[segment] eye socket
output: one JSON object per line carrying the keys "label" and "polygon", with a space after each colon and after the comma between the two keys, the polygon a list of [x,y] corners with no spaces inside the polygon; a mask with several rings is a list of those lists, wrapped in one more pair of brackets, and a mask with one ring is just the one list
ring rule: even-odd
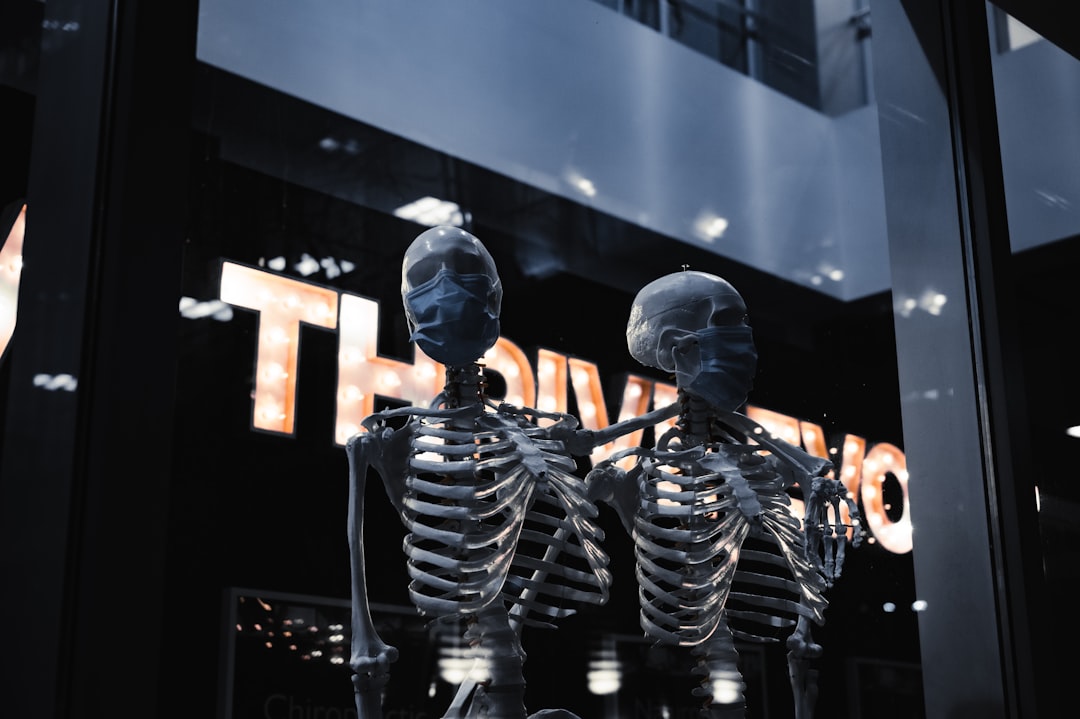
{"label": "eye socket", "polygon": [[407,270],[406,277],[409,287],[415,287],[434,277],[443,264],[439,259],[431,257],[425,257],[414,262]]}
{"label": "eye socket", "polygon": [[489,274],[489,267],[483,258],[474,254],[462,254],[456,254],[453,258],[448,258],[448,262],[447,266],[460,274]]}
{"label": "eye socket", "polygon": [[428,256],[418,259],[409,267],[406,273],[407,282],[410,287],[415,287],[431,279],[444,267],[460,274],[489,274],[489,267],[483,258],[475,254],[459,252],[449,254]]}
{"label": "eye socket", "polygon": [[745,311],[737,307],[718,308],[709,318],[709,326],[714,327],[726,327],[735,326],[748,323],[748,316]]}

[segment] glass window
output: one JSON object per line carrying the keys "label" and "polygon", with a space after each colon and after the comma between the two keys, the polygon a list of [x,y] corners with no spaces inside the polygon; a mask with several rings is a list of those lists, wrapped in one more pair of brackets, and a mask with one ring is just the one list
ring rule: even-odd
{"label": "glass window", "polygon": [[[992,5],[988,6],[1001,38],[1008,40],[993,57],[993,71],[1012,262],[1010,266],[1023,376],[1019,379],[1027,407],[1027,436],[1016,438],[1020,446],[1031,446],[1029,462],[1020,484],[1037,507],[1041,554],[1042,574],[1051,615],[1063,616],[1072,602],[1077,560],[1078,525],[1075,512],[1080,496],[1059,463],[1075,449],[1080,433],[1080,389],[1073,378],[1071,334],[1080,310],[1070,288],[1080,259],[1080,227],[1076,211],[1080,196],[1080,172],[1075,161],[1080,151],[1080,134],[1073,119],[1080,108],[1080,63],[1075,57]],[[1044,671],[1061,683],[1079,668],[1076,658],[1063,655]]]}
{"label": "glass window", "polygon": [[[272,20],[271,36],[248,23],[242,3],[204,3],[193,119],[192,233],[185,252],[182,332],[168,578],[169,615],[183,613],[189,623],[221,627],[228,650],[223,710],[234,718],[301,707],[346,713],[353,700],[347,658],[349,589],[344,443],[367,414],[387,407],[426,404],[441,388],[441,369],[412,347],[402,306],[400,268],[405,248],[431,224],[457,224],[480,238],[495,259],[504,289],[500,344],[487,360],[491,397],[568,411],[596,429],[672,399],[672,377],[634,361],[625,344],[626,322],[636,291],[658,276],[688,268],[722,275],[746,297],[760,360],[746,412],[809,452],[831,459],[866,516],[866,542],[848,551],[844,574],[828,592],[827,621],[812,634],[825,650],[818,661],[818,707],[832,716],[917,716],[921,713],[920,659],[890,294],[873,106],[836,120],[809,107],[785,116],[792,103],[758,81],[688,57],[677,43],[597,4],[581,3],[565,17],[503,15],[404,21],[395,14]],[[606,606],[583,605],[553,628],[524,630],[529,711],[562,706],[582,716],[685,716],[696,709],[694,659],[686,649],[653,646],[640,629],[633,542],[609,506],[599,514],[614,581]],[[402,527],[381,487],[368,486],[368,590],[379,633],[401,651],[384,699],[387,710],[435,717],[452,702],[466,664],[462,626],[429,624],[410,607]],[[737,645],[750,711],[783,717],[793,704],[784,642],[752,642],[743,634]],[[191,642],[184,627],[173,626],[164,676],[185,677],[176,715],[203,711],[219,697],[217,647]],[[699,92],[706,81],[729,82],[733,97]],[[856,185],[865,203],[847,204],[836,194]],[[578,460],[581,477],[602,454]]]}
{"label": "glass window", "polygon": [[[936,313],[937,296],[895,297],[891,288],[878,118],[868,80],[871,38],[865,3],[757,2],[594,2],[477,5],[337,3],[334,10],[251,0],[202,0],[199,7],[182,264],[154,269],[182,279],[175,306],[179,342],[159,381],[173,388],[176,402],[145,402],[146,422],[171,428],[159,645],[137,659],[158,667],[158,717],[352,717],[348,441],[374,411],[428,406],[444,386],[445,367],[414,348],[401,294],[401,260],[413,239],[433,225],[455,225],[479,237],[493,257],[503,288],[499,342],[483,359],[486,398],[572,415],[592,431],[679,401],[676,373],[643,365],[627,349],[626,329],[637,291],[659,277],[687,270],[716,274],[733,284],[746,302],[758,359],[743,414],[807,456],[832,462],[832,476],[861,513],[861,545],[847,545],[842,575],[821,591],[827,605],[811,632],[823,652],[810,660],[810,688],[819,716],[921,717],[923,701],[908,473],[900,408],[894,311]],[[600,504],[596,517],[613,582],[606,603],[565,603],[574,613],[522,631],[528,709],[564,708],[582,717],[696,716],[699,657],[644,633],[635,542],[613,505]],[[468,618],[433,622],[413,608],[402,518],[373,471],[366,492],[367,591],[376,628],[400,652],[382,700],[386,717],[442,717],[476,666]],[[796,626],[801,559],[756,533],[745,542],[735,578],[717,581],[738,660],[736,678],[715,670],[707,687],[719,704],[729,699],[720,677],[739,683],[749,716],[789,716],[795,701],[785,642]],[[0,107],[21,122],[3,172],[0,278],[10,268],[27,169],[43,2],[14,2],[18,23],[0,23]],[[655,449],[664,424],[573,459],[577,480],[624,445]],[[121,276],[139,262],[107,244],[105,280]],[[780,490],[768,480],[757,486],[782,523]],[[90,484],[75,487],[95,510],[111,498]],[[81,386],[80,409],[107,401]],[[112,369],[107,346],[84,362]],[[120,195],[101,191],[102,202],[122,216]],[[807,495],[792,487],[790,501],[797,520]],[[5,357],[0,354],[0,402],[6,397]],[[66,662],[87,656],[94,632]],[[110,336],[141,330],[117,320]],[[120,439],[94,461],[113,460]],[[736,484],[761,479],[741,468]]]}

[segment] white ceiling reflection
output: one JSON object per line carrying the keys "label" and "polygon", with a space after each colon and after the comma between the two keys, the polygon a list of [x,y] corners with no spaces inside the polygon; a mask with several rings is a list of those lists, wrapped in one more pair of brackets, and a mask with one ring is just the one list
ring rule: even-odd
{"label": "white ceiling reflection", "polygon": [[393,215],[431,227],[442,225],[462,226],[465,220],[465,216],[458,205],[452,201],[443,200],[430,196],[426,196],[395,209]]}
{"label": "white ceiling reflection", "polygon": [[55,375],[40,373],[31,378],[34,386],[47,391],[62,391],[73,392],[77,389],[78,383],[77,378],[67,373],[62,373]]}
{"label": "white ceiling reflection", "polygon": [[[438,3],[404,0],[393,3],[334,3],[332,13],[284,0],[205,0],[201,3],[197,55],[205,63],[527,184],[842,300],[855,300],[891,288],[877,111],[873,104],[833,118],[819,113],[598,3],[572,0],[525,3],[478,0]],[[1065,124],[1076,112],[1034,112],[1027,98],[1001,117],[1003,160],[1013,178],[1036,177],[1043,194],[1068,199],[1080,196],[1076,185],[1041,170],[1046,157],[1008,151],[1013,144],[1027,147],[1033,121],[1049,116]],[[1033,242],[1046,242],[1080,230],[1080,216],[1060,203],[1039,202],[1010,213],[1010,231]],[[1021,71],[1028,80],[1000,85],[1030,94],[1050,79],[1027,66],[1041,42],[1001,57],[1000,75]],[[325,137],[319,145],[328,151],[338,149],[343,141]],[[1039,130],[1042,136],[1068,131],[1056,126]],[[1056,149],[1062,144],[1052,139],[1039,144]],[[1065,98],[1080,103],[1080,90]]]}
{"label": "white ceiling reflection", "polygon": [[[331,13],[280,0],[209,0],[200,4],[198,59],[214,66],[608,214],[843,299],[861,297],[889,286],[876,114],[866,108],[833,120],[600,4],[575,0],[523,3],[469,0],[452,3],[335,3]],[[845,270],[841,280],[823,279],[817,267],[823,263]]]}
{"label": "white ceiling reflection", "polygon": [[233,315],[232,307],[221,300],[213,300],[201,301],[185,296],[179,300],[179,310],[182,317],[189,319],[200,319],[208,317],[220,321],[228,321],[232,319]]}
{"label": "white ceiling reflection", "polygon": [[948,300],[946,295],[932,288],[925,288],[918,298],[899,294],[894,297],[894,311],[901,317],[909,317],[917,310],[936,316],[940,315]]}

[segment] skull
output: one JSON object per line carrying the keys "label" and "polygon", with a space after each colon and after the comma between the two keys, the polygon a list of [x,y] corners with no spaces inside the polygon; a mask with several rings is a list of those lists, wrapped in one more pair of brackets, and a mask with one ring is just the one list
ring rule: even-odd
{"label": "skull", "polygon": [[674,373],[679,387],[704,398],[726,410],[732,410],[743,401],[752,384],[756,358],[744,300],[732,285],[718,276],[698,271],[680,271],[654,280],[639,291],[632,306],[626,332],[628,349],[636,360],[647,366]]}
{"label": "skull", "polygon": [[664,276],[648,284],[639,291],[632,306],[626,332],[628,347],[631,355],[642,364],[669,372],[675,371],[672,353],[678,345],[693,333],[708,327],[747,325],[747,309],[742,297],[732,285],[718,276],[698,271],[681,271]]}
{"label": "skull", "polygon": [[413,339],[428,356],[447,365],[464,365],[482,356],[498,340],[502,289],[494,261],[488,251],[475,236],[457,227],[439,226],[422,232],[406,250],[403,261],[401,290],[405,312]]}
{"label": "skull", "polygon": [[[485,247],[478,238],[461,228],[450,226],[437,226],[425,231],[416,237],[405,253],[402,266],[402,282],[401,291],[403,296],[416,287],[433,278],[440,269],[448,269],[463,275],[472,274],[484,274],[492,280],[492,289],[489,299],[489,309],[496,315],[500,313],[502,294],[501,284],[494,261]],[[410,327],[415,325],[414,319],[410,317]],[[406,302],[406,315],[410,312]]]}

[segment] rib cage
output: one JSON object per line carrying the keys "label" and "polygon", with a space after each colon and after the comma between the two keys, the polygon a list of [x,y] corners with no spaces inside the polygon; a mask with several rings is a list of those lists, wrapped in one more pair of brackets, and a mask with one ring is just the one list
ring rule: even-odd
{"label": "rib cage", "polygon": [[755,489],[763,510],[763,533],[747,540],[734,577],[727,610],[731,630],[737,639],[756,642],[779,641],[791,633],[799,616],[803,615],[819,625],[823,623],[827,600],[822,596],[827,584],[805,555],[805,540],[800,521],[791,513],[790,500],[779,475],[767,473],[750,483]]}
{"label": "rib cage", "polygon": [[407,532],[404,543],[410,577],[410,598],[422,613],[438,616],[475,613],[500,597],[514,606],[515,617],[536,625],[571,613],[566,602],[605,603],[611,580],[606,556],[599,544],[603,534],[593,522],[597,510],[585,497],[584,482],[570,473],[577,467],[561,442],[550,439],[548,430],[528,421],[524,416],[485,413],[464,428],[461,422],[426,418],[417,422],[406,481],[403,516]]}
{"label": "rib cage", "polygon": [[642,627],[651,636],[667,643],[690,646],[700,644],[712,634],[720,621],[742,542],[751,527],[740,512],[730,488],[717,473],[693,475],[683,474],[656,461],[647,460],[640,487],[640,508],[635,520],[635,547]]}
{"label": "rib cage", "polygon": [[608,557],[600,545],[604,538],[603,532],[593,521],[598,513],[596,507],[586,498],[583,481],[559,468],[548,471],[544,490],[535,495],[533,504],[527,514],[503,597],[514,606],[514,614],[530,625],[550,626],[550,621],[573,614],[575,603],[605,604],[612,579],[608,566]]}
{"label": "rib cage", "polygon": [[522,472],[497,472],[501,458],[509,461],[513,446],[490,432],[479,433],[454,429],[443,423],[420,423],[413,440],[404,500],[404,521],[408,533],[404,540],[410,578],[409,594],[421,613],[439,615],[478,611],[497,597],[507,574],[532,483],[517,480]]}
{"label": "rib cage", "polygon": [[800,554],[796,554],[794,564],[783,551],[774,535],[768,534],[759,538],[751,538],[744,544],[739,566],[736,570],[726,610],[730,627],[736,639],[757,643],[781,641],[792,633],[800,614],[820,625],[824,620],[824,612],[827,603],[822,594],[824,584],[813,569]]}
{"label": "rib cage", "polygon": [[820,624],[827,603],[823,597],[824,580],[805,557],[805,544],[798,520],[792,515],[783,479],[766,457],[721,443],[698,451],[660,451],[642,459],[643,472],[639,481],[640,507],[634,522],[642,627],[653,637],[669,643],[695,646],[712,636],[725,613],[736,637],[756,641],[771,641],[789,633],[800,613]]}

